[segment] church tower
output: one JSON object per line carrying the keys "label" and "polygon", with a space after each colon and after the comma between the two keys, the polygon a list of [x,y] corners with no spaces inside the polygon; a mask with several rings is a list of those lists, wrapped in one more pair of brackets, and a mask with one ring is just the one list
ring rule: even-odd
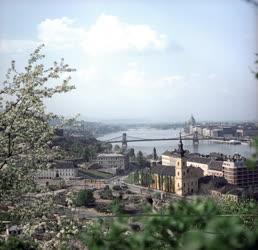
{"label": "church tower", "polygon": [[178,146],[178,152],[179,156],[176,160],[175,173],[175,193],[178,195],[183,196],[186,194],[187,194],[186,184],[187,172],[187,164],[186,160],[184,156],[185,154],[185,150],[183,149],[183,145],[181,136],[181,132],[180,135],[180,140]]}

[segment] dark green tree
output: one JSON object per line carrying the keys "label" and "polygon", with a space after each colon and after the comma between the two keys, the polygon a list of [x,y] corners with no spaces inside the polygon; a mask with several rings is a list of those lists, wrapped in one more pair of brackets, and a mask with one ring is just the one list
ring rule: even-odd
{"label": "dark green tree", "polygon": [[143,167],[145,163],[145,161],[142,151],[138,151],[136,158],[137,161],[141,167]]}
{"label": "dark green tree", "polygon": [[0,240],[0,250],[34,250],[38,249],[36,243],[30,240],[17,237],[11,236],[13,237],[9,237],[6,241],[4,240]]}
{"label": "dark green tree", "polygon": [[75,199],[75,205],[78,206],[87,206],[92,205],[95,201],[94,194],[93,196],[93,191],[91,190],[80,190],[76,196]]}

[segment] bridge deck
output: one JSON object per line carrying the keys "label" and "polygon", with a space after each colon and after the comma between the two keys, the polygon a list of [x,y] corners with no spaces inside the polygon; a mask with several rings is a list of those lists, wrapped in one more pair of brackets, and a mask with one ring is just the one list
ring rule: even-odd
{"label": "bridge deck", "polygon": [[[168,141],[179,140],[179,138],[150,138],[148,139],[128,139],[125,141],[130,142],[136,142],[153,141]],[[240,139],[229,139],[222,137],[211,137],[207,138],[198,138],[199,141],[203,140],[210,141],[229,141],[234,140],[246,142],[248,140]],[[109,141],[105,141],[108,143],[120,143],[123,141],[121,140],[113,140]],[[182,138],[182,140],[188,140],[192,141],[193,140],[192,136],[191,138],[187,137],[189,138],[185,137],[187,138]]]}

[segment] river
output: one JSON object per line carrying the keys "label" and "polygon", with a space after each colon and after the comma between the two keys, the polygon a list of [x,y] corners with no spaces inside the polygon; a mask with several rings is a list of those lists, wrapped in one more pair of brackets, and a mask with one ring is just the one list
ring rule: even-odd
{"label": "river", "polygon": [[[233,155],[234,153],[238,153],[248,158],[255,150],[248,145],[239,145],[219,144],[215,142],[205,141],[199,141],[199,145],[193,145],[192,141],[183,141],[185,149],[189,150],[190,152],[194,152],[204,154],[208,154],[211,152],[215,152],[222,153],[228,155]],[[112,138],[118,137],[125,133],[127,134],[127,138],[131,136],[141,138],[161,138],[178,137],[179,135],[180,129],[170,129],[164,130],[145,127],[143,127],[136,129],[130,129],[126,131],[111,133],[105,135],[97,138],[99,140],[106,141]],[[136,152],[140,150],[146,155],[152,153],[154,147],[156,148],[158,155],[161,155],[164,151],[169,150],[174,150],[178,146],[178,141],[148,141],[144,142],[134,142],[128,143],[128,148],[134,148]],[[115,143],[120,146],[121,146],[121,143]]]}

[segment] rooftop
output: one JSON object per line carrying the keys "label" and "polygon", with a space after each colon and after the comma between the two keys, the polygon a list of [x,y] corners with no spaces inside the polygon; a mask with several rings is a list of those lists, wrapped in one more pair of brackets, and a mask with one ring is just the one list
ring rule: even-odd
{"label": "rooftop", "polygon": [[158,165],[151,167],[150,170],[152,173],[155,173],[160,175],[175,176],[175,167],[173,166],[165,166],[158,164]]}
{"label": "rooftop", "polygon": [[76,164],[71,161],[59,160],[61,161],[55,161],[52,166],[53,167],[57,169],[73,169],[79,167]]}
{"label": "rooftop", "polygon": [[113,153],[110,154],[106,153],[101,153],[103,154],[98,154],[98,157],[124,157],[124,155],[123,154]]}
{"label": "rooftop", "polygon": [[190,162],[194,162],[204,164],[209,164],[211,162],[211,158],[205,157],[190,157],[192,156],[188,157],[187,161]]}
{"label": "rooftop", "polygon": [[222,171],[222,169],[223,161],[219,161],[211,160],[210,164],[209,162],[209,167],[207,167],[211,170]]}

